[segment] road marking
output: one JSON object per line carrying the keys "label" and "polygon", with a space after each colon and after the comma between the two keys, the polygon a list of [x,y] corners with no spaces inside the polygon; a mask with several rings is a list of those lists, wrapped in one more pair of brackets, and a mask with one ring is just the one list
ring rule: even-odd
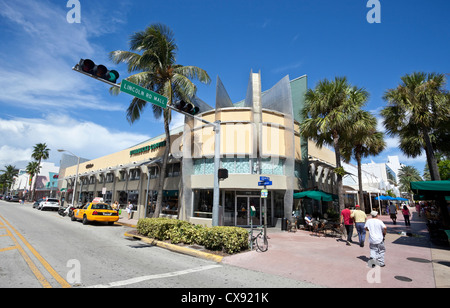
{"label": "road marking", "polygon": [[109,284],[104,284],[94,285],[86,288],[104,288],[119,287],[131,284],[133,284],[148,280],[158,279],[178,276],[207,270],[211,269],[216,268],[222,267],[222,265],[210,265],[208,266],[203,266],[179,271],[160,274],[150,275],[133,278],[126,280],[108,283]]}
{"label": "road marking", "polygon": [[17,246],[12,246],[10,247],[2,248],[1,247],[0,252],[16,249],[18,249],[18,247]]}
{"label": "road marking", "polygon": [[[0,215],[0,217],[19,238],[38,260],[42,265],[59,284],[64,288],[70,288],[71,286],[68,282],[61,277],[50,265],[26,240],[5,218]],[[30,258],[12,233],[6,228],[8,233],[17,246],[17,248],[20,252],[30,268],[33,272],[42,285],[47,288],[51,288],[51,286]]]}

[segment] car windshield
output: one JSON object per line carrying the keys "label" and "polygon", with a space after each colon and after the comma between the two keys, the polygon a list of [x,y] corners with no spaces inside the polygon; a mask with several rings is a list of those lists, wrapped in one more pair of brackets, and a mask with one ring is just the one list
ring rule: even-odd
{"label": "car windshield", "polygon": [[59,202],[59,200],[57,199],[53,199],[49,198],[48,200],[47,198],[47,202]]}
{"label": "car windshield", "polygon": [[92,204],[91,209],[99,209],[108,210],[112,210],[111,206],[109,204],[99,203],[94,203],[96,204]]}

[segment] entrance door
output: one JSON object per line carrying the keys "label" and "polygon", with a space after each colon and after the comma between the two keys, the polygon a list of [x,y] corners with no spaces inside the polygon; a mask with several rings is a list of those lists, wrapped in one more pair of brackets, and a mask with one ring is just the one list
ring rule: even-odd
{"label": "entrance door", "polygon": [[[261,212],[260,197],[251,196],[247,196],[237,195],[236,198],[236,210],[237,214],[236,219],[236,225],[245,226],[252,224],[255,225],[261,225]],[[255,209],[255,216],[251,217],[250,210],[252,205]]]}

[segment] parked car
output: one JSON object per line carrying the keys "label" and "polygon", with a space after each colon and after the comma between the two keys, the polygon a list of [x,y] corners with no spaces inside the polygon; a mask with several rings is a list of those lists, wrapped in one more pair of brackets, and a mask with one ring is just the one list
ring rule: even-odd
{"label": "parked car", "polygon": [[39,206],[39,209],[42,210],[48,209],[57,211],[60,207],[60,203],[58,199],[54,198],[47,198],[41,202]]}
{"label": "parked car", "polygon": [[82,220],[83,224],[86,224],[92,221],[106,222],[111,225],[115,222],[119,220],[118,212],[112,209],[110,205],[105,203],[96,203],[92,202],[87,204],[79,209],[75,209],[71,218],[72,221],[78,220]]}
{"label": "parked car", "polygon": [[13,202],[19,202],[20,201],[18,196],[16,195],[17,196],[12,196],[10,200],[8,201]]}

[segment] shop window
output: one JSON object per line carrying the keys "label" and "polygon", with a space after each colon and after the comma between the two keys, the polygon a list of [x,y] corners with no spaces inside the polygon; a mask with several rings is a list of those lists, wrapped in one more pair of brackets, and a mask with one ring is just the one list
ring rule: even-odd
{"label": "shop window", "polygon": [[192,193],[194,194],[193,205],[193,217],[208,218],[212,218],[213,195],[213,190],[205,190],[197,189]]}
{"label": "shop window", "polygon": [[[161,209],[161,214],[172,215],[178,215],[178,190],[163,190],[163,197]],[[147,209],[148,213],[147,215],[153,215],[157,199],[157,190],[151,190],[148,194],[148,205]]]}

